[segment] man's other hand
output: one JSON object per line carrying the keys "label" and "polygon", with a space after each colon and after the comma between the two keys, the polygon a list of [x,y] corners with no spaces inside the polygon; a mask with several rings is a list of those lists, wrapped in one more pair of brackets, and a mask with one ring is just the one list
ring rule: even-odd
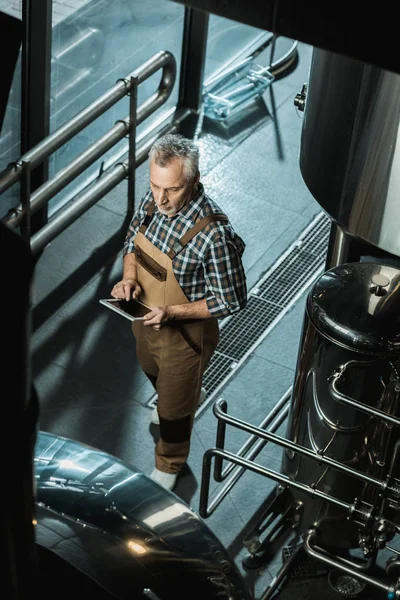
{"label": "man's other hand", "polygon": [[153,327],[155,330],[159,330],[165,325],[172,319],[172,315],[170,311],[168,306],[159,306],[152,309],[144,318],[144,325]]}

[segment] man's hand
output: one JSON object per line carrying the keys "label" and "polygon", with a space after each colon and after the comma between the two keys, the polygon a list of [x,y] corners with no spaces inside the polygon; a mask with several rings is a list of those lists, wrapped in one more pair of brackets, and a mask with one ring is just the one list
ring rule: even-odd
{"label": "man's hand", "polygon": [[208,309],[206,299],[202,299],[194,302],[188,302],[183,304],[163,306],[154,307],[145,317],[143,322],[145,326],[152,326],[154,329],[159,330],[168,323],[173,320],[192,319],[207,319],[212,317]]}
{"label": "man's hand", "polygon": [[172,314],[169,306],[160,306],[152,309],[151,312],[147,313],[145,317],[143,322],[145,326],[152,326],[155,330],[159,330],[165,325],[172,319]]}
{"label": "man's hand", "polygon": [[111,292],[111,296],[117,299],[125,299],[127,302],[131,299],[137,299],[142,292],[141,286],[138,283],[136,279],[132,278],[125,278],[118,282],[113,288]]}

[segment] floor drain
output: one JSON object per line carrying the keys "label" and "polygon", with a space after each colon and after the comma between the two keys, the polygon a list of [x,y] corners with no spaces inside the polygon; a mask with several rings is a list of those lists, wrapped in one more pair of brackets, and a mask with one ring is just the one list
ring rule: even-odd
{"label": "floor drain", "polygon": [[[324,576],[326,575],[328,571],[324,564],[311,557],[307,556],[304,551],[302,551],[300,557],[295,560],[288,573],[288,577],[292,579],[309,579]],[[282,557],[283,563],[287,562],[293,553],[294,547],[292,546],[285,546],[282,550]]]}
{"label": "floor drain", "polygon": [[364,589],[366,584],[363,582],[348,574],[342,572],[336,569],[330,571],[328,577],[328,581],[332,589],[336,592],[343,598],[349,599],[356,598]]}

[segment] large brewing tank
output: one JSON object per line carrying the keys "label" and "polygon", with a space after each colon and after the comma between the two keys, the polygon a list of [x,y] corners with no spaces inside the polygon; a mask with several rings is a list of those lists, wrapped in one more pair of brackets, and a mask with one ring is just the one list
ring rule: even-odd
{"label": "large brewing tank", "polygon": [[316,48],[313,52],[308,82],[300,149],[300,167],[303,178],[313,197],[344,232],[359,241],[366,242],[386,252],[400,256],[400,150],[399,143],[400,97],[400,75],[347,57]]}
{"label": "large brewing tank", "polygon": [[153,481],[147,476],[109,454],[76,441],[38,430],[34,461],[36,521],[35,534],[38,557],[38,575],[41,599],[54,598],[54,589],[62,589],[64,594],[78,600],[93,598],[100,600],[183,600],[190,598],[209,600],[253,600],[253,596],[238,568],[218,538],[185,502]]}
{"label": "large brewing tank", "polygon": [[[385,504],[379,496],[379,489],[366,481],[320,463],[317,456],[323,455],[341,463],[345,466],[384,482],[389,475],[399,477],[400,462],[396,457],[396,443],[400,438],[400,428],[354,406],[342,402],[342,398],[349,399],[390,415],[400,418],[400,309],[400,270],[390,266],[366,262],[344,264],[328,270],[317,279],[308,295],[301,338],[286,437],[316,454],[313,459],[288,449],[283,452],[282,472],[294,480],[351,505],[357,498],[376,508],[378,515],[383,508],[386,517],[400,523],[400,510],[389,502]],[[306,531],[317,523],[326,546],[351,548],[360,546],[359,526],[348,520],[349,512],[334,504],[295,490],[294,498],[301,506],[301,530]]]}

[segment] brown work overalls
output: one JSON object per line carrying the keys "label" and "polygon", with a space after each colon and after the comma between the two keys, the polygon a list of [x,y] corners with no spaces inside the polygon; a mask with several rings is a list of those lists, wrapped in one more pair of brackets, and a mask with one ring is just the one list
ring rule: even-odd
{"label": "brown work overalls", "polygon": [[[155,383],[158,396],[158,410],[160,421],[160,437],[155,449],[155,464],[157,469],[170,473],[176,473],[180,471],[188,458],[191,432],[200,394],[203,374],[217,345],[219,338],[219,327],[217,318],[198,320],[172,321],[158,330],[144,325],[142,321],[133,322],[132,328],[136,341],[136,354],[142,369]],[[213,214],[197,222],[167,254],[156,248],[144,235],[153,215],[155,205],[153,201],[149,207],[147,215],[134,240],[137,269],[137,279],[143,290],[139,300],[151,307],[181,304],[189,302],[173,273],[172,260],[178,251],[184,247],[199,231],[212,221],[227,221],[227,216],[219,214]]]}

